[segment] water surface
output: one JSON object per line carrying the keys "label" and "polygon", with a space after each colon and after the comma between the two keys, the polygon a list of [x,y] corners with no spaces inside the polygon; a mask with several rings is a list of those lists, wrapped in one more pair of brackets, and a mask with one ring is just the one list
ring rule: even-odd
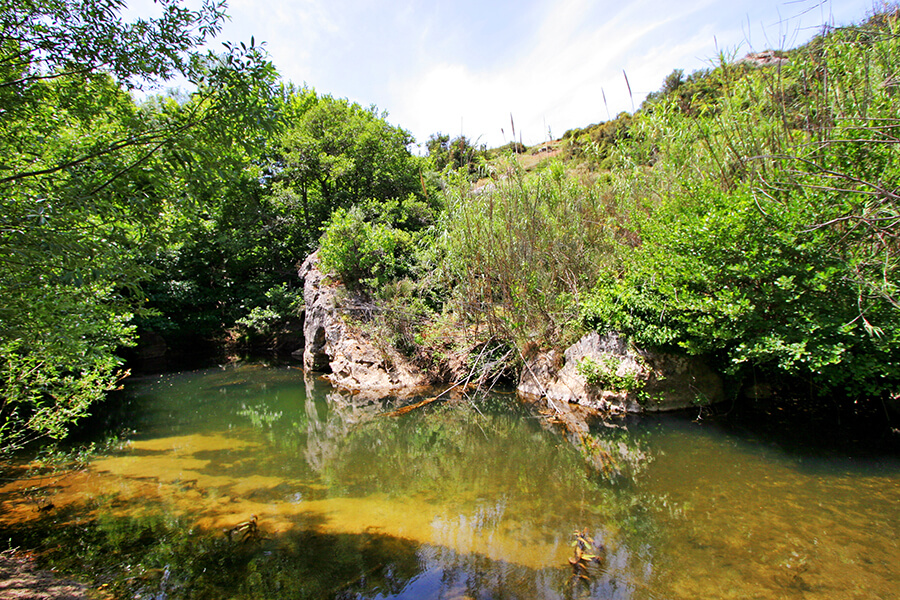
{"label": "water surface", "polygon": [[[388,415],[400,402],[367,402],[339,392],[295,369],[246,366],[145,378],[128,384],[126,442],[92,459],[86,469],[45,477],[31,492],[34,503],[18,501],[12,487],[0,490],[0,529],[41,531],[49,559],[74,556],[119,596],[143,598],[804,598],[900,598],[900,465],[891,455],[826,453],[798,444],[795,437],[762,436],[680,416],[649,418],[597,429],[587,452],[601,453],[608,468],[599,473],[569,440],[543,426],[539,417],[509,395],[437,402],[399,417]],[[572,568],[576,531],[594,558]]]}

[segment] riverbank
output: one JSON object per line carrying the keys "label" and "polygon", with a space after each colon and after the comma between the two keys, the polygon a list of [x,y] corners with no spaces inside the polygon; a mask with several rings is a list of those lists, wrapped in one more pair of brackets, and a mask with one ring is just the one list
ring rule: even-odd
{"label": "riverbank", "polygon": [[0,553],[0,596],[6,600],[89,600],[88,586],[73,580],[60,577],[54,572],[39,568],[31,557],[9,550]]}

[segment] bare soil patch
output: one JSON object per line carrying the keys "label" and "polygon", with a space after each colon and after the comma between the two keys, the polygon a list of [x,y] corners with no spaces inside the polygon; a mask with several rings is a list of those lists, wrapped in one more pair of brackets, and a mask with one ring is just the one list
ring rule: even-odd
{"label": "bare soil patch", "polygon": [[0,598],[7,600],[89,600],[88,587],[72,580],[63,579],[51,571],[40,569],[31,558],[8,551],[0,553]]}

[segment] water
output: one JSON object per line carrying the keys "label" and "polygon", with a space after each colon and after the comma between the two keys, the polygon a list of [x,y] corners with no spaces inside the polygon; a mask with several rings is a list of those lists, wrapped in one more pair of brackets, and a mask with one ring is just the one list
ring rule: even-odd
{"label": "water", "polygon": [[[682,416],[647,418],[595,432],[588,452],[608,467],[599,473],[567,439],[549,430],[513,396],[499,394],[474,403],[463,400],[437,402],[398,417],[388,415],[400,403],[359,401],[293,369],[248,366],[154,377],[130,383],[124,403],[129,432],[121,444],[92,458],[85,468],[30,480],[29,500],[22,501],[21,484],[0,488],[0,534],[44,548],[43,559],[70,568],[88,568],[109,594],[130,598],[614,598],[618,599],[759,598],[900,598],[900,464],[893,455],[821,451],[804,445],[795,433],[760,435]],[[578,534],[589,557],[572,566]]]}

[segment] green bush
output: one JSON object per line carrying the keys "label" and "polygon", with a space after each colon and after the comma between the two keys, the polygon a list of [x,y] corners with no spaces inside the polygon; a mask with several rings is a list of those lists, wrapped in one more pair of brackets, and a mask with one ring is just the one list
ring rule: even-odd
{"label": "green bush", "polygon": [[408,232],[384,223],[367,221],[361,208],[355,207],[349,211],[341,209],[335,211],[325,228],[319,253],[323,267],[336,275],[349,287],[359,290],[373,290],[398,277],[405,275],[409,270],[413,247],[413,236]]}
{"label": "green bush", "polygon": [[265,306],[254,306],[244,317],[237,319],[235,323],[242,338],[251,343],[259,340],[273,337],[291,322],[299,317],[304,305],[302,290],[289,288],[287,283],[272,287],[265,293],[265,297],[268,302]]}
{"label": "green bush", "polygon": [[724,65],[708,76],[719,82],[722,92],[706,109],[685,113],[679,97],[662,100],[636,117],[630,142],[619,146],[622,163],[631,167],[619,173],[618,188],[630,205],[628,226],[630,245],[620,247],[624,270],[599,279],[594,292],[582,304],[585,326],[619,328],[643,344],[679,346],[691,353],[716,355],[726,369],[737,375],[754,368],[780,378],[806,381],[809,390],[872,398],[895,392],[900,381],[900,303],[897,292],[898,251],[896,225],[900,222],[900,147],[897,141],[900,97],[892,83],[900,63],[900,24],[895,14],[868,26],[833,31],[790,56],[790,61],[779,66],[754,69]]}
{"label": "green bush", "polygon": [[639,390],[642,385],[635,372],[624,375],[618,375],[620,360],[613,355],[605,355],[598,362],[589,357],[585,357],[577,363],[576,368],[577,373],[584,377],[588,385],[599,389],[630,392]]}

